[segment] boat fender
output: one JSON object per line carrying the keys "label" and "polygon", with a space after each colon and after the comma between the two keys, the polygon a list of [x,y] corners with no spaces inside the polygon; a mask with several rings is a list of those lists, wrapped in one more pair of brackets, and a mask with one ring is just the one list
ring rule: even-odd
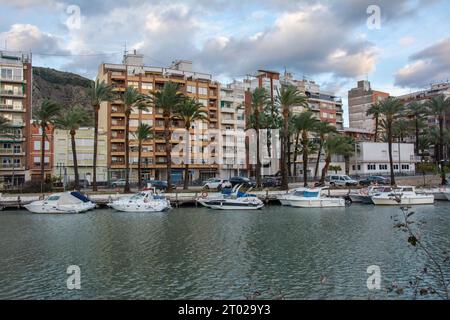
{"label": "boat fender", "polygon": [[205,199],[208,198],[208,194],[209,196],[208,192],[203,192],[201,196],[204,200]]}

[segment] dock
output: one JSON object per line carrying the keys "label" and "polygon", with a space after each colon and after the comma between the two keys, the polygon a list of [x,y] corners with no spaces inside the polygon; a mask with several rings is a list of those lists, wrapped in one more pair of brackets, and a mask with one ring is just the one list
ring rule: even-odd
{"label": "dock", "polygon": [[[207,195],[212,197],[221,195],[221,192],[209,192],[207,193],[199,191],[197,192],[179,192],[164,194],[170,201],[175,208],[186,206],[197,206],[197,199]],[[37,194],[21,195],[11,195],[5,194],[0,196],[0,209],[22,209],[26,205],[42,199],[50,194],[41,195]],[[86,193],[92,202],[96,203],[98,207],[107,207],[108,203],[118,199],[127,195],[121,193],[93,194]],[[255,195],[262,201],[267,204],[278,203],[277,197],[286,194],[286,191],[272,191],[266,190],[264,191],[255,191],[250,192]],[[329,189],[322,192],[331,197],[341,197],[345,196],[349,193],[348,189]]]}

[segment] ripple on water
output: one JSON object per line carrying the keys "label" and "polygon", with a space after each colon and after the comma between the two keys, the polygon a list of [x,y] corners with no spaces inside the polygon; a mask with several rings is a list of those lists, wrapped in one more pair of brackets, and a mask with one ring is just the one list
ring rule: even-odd
{"label": "ripple on water", "polygon": [[[112,298],[137,299],[243,299],[257,291],[264,297],[272,298],[281,295],[289,299],[362,299],[396,298],[383,292],[371,293],[366,288],[367,266],[380,265],[384,278],[383,286],[387,286],[393,281],[407,283],[415,272],[423,267],[425,259],[407,245],[405,234],[393,228],[395,216],[399,213],[398,209],[355,205],[349,208],[335,209],[298,209],[282,207],[268,207],[259,212],[211,211],[201,208],[185,208],[162,214],[131,214],[102,210],[84,215],[51,216],[31,215],[24,212],[3,212],[0,216],[0,258],[2,262],[0,273],[0,298],[36,299],[105,299]],[[440,203],[435,206],[417,207],[414,218],[426,222],[420,227],[423,238],[437,253],[449,248],[450,204]],[[82,267],[82,291],[72,293],[66,289],[66,267],[74,264]]]}

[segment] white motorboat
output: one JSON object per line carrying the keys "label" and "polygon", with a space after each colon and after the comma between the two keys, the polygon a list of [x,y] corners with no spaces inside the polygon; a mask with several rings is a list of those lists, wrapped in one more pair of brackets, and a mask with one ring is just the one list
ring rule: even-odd
{"label": "white motorboat", "polygon": [[143,212],[147,213],[158,212],[162,212],[171,209],[171,205],[169,200],[164,196],[156,194],[154,190],[145,190],[134,195],[130,197],[124,197],[114,201],[108,204],[108,206],[118,211],[127,212]]}
{"label": "white motorboat", "polygon": [[308,190],[308,188],[298,188],[296,189],[291,191],[285,194],[277,196],[277,201],[278,199],[282,206],[290,206],[290,200],[291,198],[295,193],[300,194],[300,193],[306,191],[304,190]]}
{"label": "white motorboat", "polygon": [[302,188],[296,190],[293,194],[285,199],[289,204],[290,206],[300,208],[318,208],[341,207],[345,207],[346,203],[345,199],[341,198],[337,198],[327,197],[321,196],[322,188],[312,189],[308,189]]}
{"label": "white motorboat", "polygon": [[67,192],[61,193],[53,194],[43,200],[35,201],[25,206],[26,209],[33,213],[40,214],[74,214],[83,213],[95,209],[96,205],[92,202],[85,196],[79,192]]}
{"label": "white motorboat", "polygon": [[422,189],[418,189],[416,190],[417,194],[433,195],[436,201],[448,201],[447,196],[446,198],[446,193],[450,193],[450,189],[445,187],[440,188]]}
{"label": "white motorboat", "polygon": [[348,197],[349,197],[352,203],[354,203],[373,204],[372,197],[372,196],[385,192],[391,192],[393,188],[389,187],[371,186],[368,188],[354,191],[350,192]]}
{"label": "white motorboat", "polygon": [[210,197],[208,195],[204,195],[200,198],[196,201],[203,206],[211,209],[222,210],[258,210],[263,208],[264,204],[257,196],[252,194],[239,192],[241,186],[234,188],[230,194],[222,193],[221,195]]}
{"label": "white motorboat", "polygon": [[418,194],[417,195],[415,187],[409,186],[404,186],[395,188],[390,192],[384,192],[373,196],[372,199],[375,205],[417,205],[434,204],[434,195]]}

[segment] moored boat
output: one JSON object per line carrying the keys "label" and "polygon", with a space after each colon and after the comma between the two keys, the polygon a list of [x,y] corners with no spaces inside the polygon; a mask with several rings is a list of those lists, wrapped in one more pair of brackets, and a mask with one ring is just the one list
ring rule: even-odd
{"label": "moored boat", "polygon": [[373,204],[372,197],[373,196],[380,193],[393,191],[391,190],[393,189],[389,187],[371,186],[368,188],[355,191],[349,193],[349,197],[352,203],[354,203]]}
{"label": "moored boat", "polygon": [[197,199],[198,203],[207,208],[218,210],[258,210],[264,208],[264,203],[255,195],[247,193],[243,193],[239,191],[242,186],[234,188],[230,193],[223,193],[220,195],[212,197],[205,195]]}
{"label": "moored boat", "polygon": [[130,197],[124,197],[114,201],[108,204],[109,207],[122,212],[143,212],[147,213],[158,212],[162,212],[171,209],[170,201],[166,197],[161,195],[157,195],[153,190],[144,190],[146,191],[139,192],[134,195]]}
{"label": "moored boat", "polygon": [[83,213],[95,209],[96,205],[92,202],[85,196],[79,192],[67,192],[63,193],[59,193],[53,194],[43,200],[35,201],[25,206],[26,209],[31,212],[37,214],[74,214]]}
{"label": "moored boat", "polygon": [[417,205],[434,204],[434,195],[418,194],[417,195],[415,187],[409,186],[404,186],[402,187],[398,187],[389,192],[384,192],[376,195],[372,197],[372,201],[373,201],[375,205]]}
{"label": "moored boat", "polygon": [[341,207],[345,207],[346,203],[345,199],[340,198],[325,197],[321,195],[322,188],[312,189],[303,189],[297,189],[291,196],[286,199],[290,206],[300,208],[320,208]]}

